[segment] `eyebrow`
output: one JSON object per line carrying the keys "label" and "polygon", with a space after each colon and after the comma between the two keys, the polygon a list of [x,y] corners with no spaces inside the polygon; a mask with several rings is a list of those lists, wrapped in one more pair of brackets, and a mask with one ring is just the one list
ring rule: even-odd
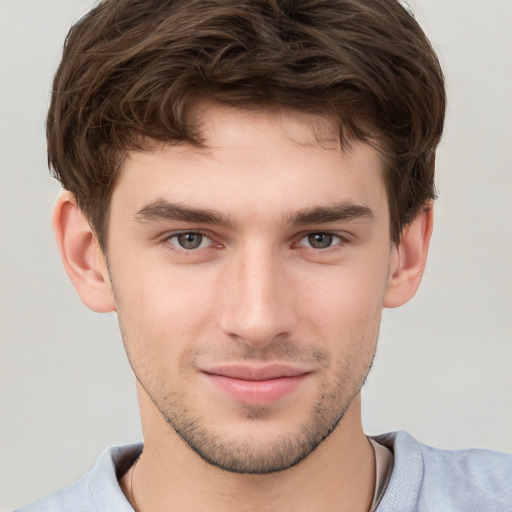
{"label": "eyebrow", "polygon": [[347,202],[331,206],[307,208],[294,213],[288,217],[288,223],[295,225],[300,225],[319,224],[338,221],[350,221],[363,218],[370,219],[374,218],[373,212],[369,207],[351,202]]}
{"label": "eyebrow", "polygon": [[176,220],[194,223],[203,224],[221,225],[232,229],[236,227],[237,222],[221,213],[213,210],[203,209],[198,209],[182,205],[178,203],[171,203],[163,199],[159,199],[145,206],[133,215],[140,222],[144,222],[162,220]]}
{"label": "eyebrow", "polygon": [[[169,202],[163,199],[159,199],[138,210],[133,216],[140,222],[146,222],[162,220],[166,221],[173,220],[202,224],[218,225],[233,229],[238,226],[238,222],[234,219],[214,210],[200,209]],[[362,218],[372,219],[374,215],[371,209],[366,206],[348,202],[335,205],[307,208],[296,212],[285,217],[286,223],[298,226],[313,224],[319,224],[338,221],[350,221]]]}

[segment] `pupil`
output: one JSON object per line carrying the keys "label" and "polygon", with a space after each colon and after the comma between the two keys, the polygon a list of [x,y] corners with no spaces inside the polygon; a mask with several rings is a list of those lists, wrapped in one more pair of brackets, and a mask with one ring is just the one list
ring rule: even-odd
{"label": "pupil", "polygon": [[308,236],[310,245],[314,248],[322,249],[330,247],[333,239],[333,235],[326,233],[316,233]]}
{"label": "pupil", "polygon": [[202,235],[195,233],[185,233],[178,236],[178,240],[180,245],[184,248],[189,249],[194,249],[200,246],[202,239]]}

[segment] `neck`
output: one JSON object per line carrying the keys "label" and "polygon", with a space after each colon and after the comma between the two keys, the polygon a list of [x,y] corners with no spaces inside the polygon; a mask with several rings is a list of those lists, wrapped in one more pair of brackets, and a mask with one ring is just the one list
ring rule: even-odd
{"label": "neck", "polygon": [[164,423],[154,405],[145,400],[141,400],[141,408],[145,441],[144,450],[134,472],[128,471],[122,482],[123,489],[137,512],[160,512],[174,510],[185,512],[200,510],[206,512],[240,512],[260,510],[265,503],[265,512],[307,512],[318,510],[329,512],[368,512],[373,497],[374,481],[373,451],[364,434],[360,419],[360,400],[358,396],[347,410],[342,421],[326,440],[302,462],[286,470],[264,475],[236,474],[216,468],[206,463],[185,444],[174,431]]}

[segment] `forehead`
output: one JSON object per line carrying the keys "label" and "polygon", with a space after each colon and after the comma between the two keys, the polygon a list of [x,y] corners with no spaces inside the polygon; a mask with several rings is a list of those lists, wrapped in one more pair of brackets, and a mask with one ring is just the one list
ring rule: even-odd
{"label": "forehead", "polygon": [[238,145],[245,145],[249,142],[256,144],[266,144],[268,140],[268,133],[279,133],[290,142],[298,146],[321,149],[336,149],[339,144],[338,124],[326,116],[305,113],[285,106],[245,108],[234,107],[211,101],[200,101],[192,111],[190,117],[191,122],[198,127],[206,142],[206,148],[213,148],[217,145],[228,145],[234,147]]}
{"label": "forehead", "polygon": [[374,208],[387,205],[383,176],[383,166],[379,152],[369,145],[355,142],[348,148],[341,149],[336,124],[327,118],[284,109],[264,110],[248,110],[211,103],[202,103],[195,108],[190,120],[198,127],[204,142],[202,148],[188,144],[170,145],[162,144],[150,150],[129,153],[122,167],[119,181],[114,191],[112,208],[118,200],[134,212],[155,200],[163,199],[196,207],[250,214],[260,214],[288,210],[291,214],[300,209],[343,201],[374,204]]}

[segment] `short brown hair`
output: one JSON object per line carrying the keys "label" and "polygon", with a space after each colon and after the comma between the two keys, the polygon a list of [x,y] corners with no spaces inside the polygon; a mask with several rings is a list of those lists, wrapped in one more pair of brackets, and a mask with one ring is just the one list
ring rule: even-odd
{"label": "short brown hair", "polygon": [[441,136],[445,109],[444,76],[430,43],[412,15],[396,0],[104,0],[72,27],[66,39],[62,61],[56,74],[47,123],[49,164],[64,187],[72,192],[105,250],[110,198],[126,151],[140,148],[147,138],[163,142],[201,144],[201,139],[186,113],[199,96],[242,107],[281,105],[334,118],[339,126],[341,145],[355,139],[376,144],[381,150],[386,167],[386,182],[390,211],[392,240],[398,243],[402,229],[434,196],[434,153]]}

